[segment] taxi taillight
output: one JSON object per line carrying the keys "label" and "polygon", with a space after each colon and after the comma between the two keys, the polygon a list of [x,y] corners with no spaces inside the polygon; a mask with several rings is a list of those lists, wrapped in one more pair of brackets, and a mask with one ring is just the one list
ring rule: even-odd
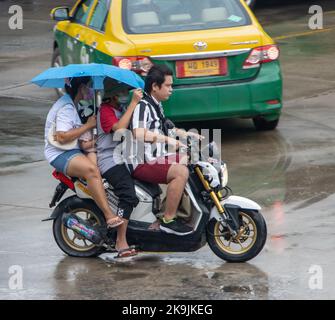
{"label": "taxi taillight", "polygon": [[265,63],[271,62],[277,60],[279,57],[280,52],[278,46],[276,45],[265,45],[267,46],[258,47],[253,49],[244,63],[243,68],[244,69],[255,68],[260,66],[260,64]]}
{"label": "taxi taillight", "polygon": [[143,76],[146,76],[148,72],[153,65],[151,61],[148,57],[140,56],[134,56],[132,57],[114,57],[113,60],[113,65],[114,65],[123,69],[126,69],[131,70]]}

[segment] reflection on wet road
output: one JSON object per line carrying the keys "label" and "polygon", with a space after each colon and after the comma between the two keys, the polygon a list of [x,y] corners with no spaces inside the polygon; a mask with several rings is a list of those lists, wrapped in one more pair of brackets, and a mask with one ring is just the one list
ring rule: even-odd
{"label": "reflection on wet road", "polygon": [[[44,21],[39,24],[49,26],[41,31],[42,45],[33,37],[38,50],[26,51],[10,55],[11,38],[1,27],[0,37],[6,40],[0,50],[0,66],[2,74],[0,84],[0,231],[0,298],[7,299],[178,299],[292,299],[335,298],[334,256],[335,190],[335,116],[333,111],[335,66],[333,62],[334,32],[278,40],[281,47],[286,103],[278,130],[271,132],[256,132],[250,120],[227,120],[206,123],[206,128],[222,128],[222,154],[229,168],[229,184],[235,194],[249,197],[262,205],[269,232],[267,243],[261,254],[247,264],[227,264],[215,256],[207,246],[194,253],[158,254],[141,254],[130,262],[115,261],[108,253],[97,259],[76,259],[64,256],[53,240],[51,222],[40,223],[51,211],[47,208],[56,184],[51,175],[51,169],[43,159],[43,130],[45,116],[55,96],[53,91],[43,90],[22,84],[50,64],[50,49],[45,45],[49,40],[52,23]],[[259,7],[256,13],[270,34],[277,37],[306,31],[307,7],[301,3],[293,6]],[[9,277],[8,268],[13,265],[23,266],[23,289],[11,290],[8,286]],[[314,266],[321,266],[323,273],[322,290],[312,290],[310,285]],[[335,24],[335,3],[325,0],[326,25]],[[29,43],[29,32],[25,31],[20,44],[25,48]],[[0,13],[0,26],[5,24],[6,17]],[[49,8],[46,4],[41,7],[42,12],[47,12]],[[31,20],[27,25],[29,31],[35,22]],[[32,18],[33,5],[27,17]],[[202,123],[189,126],[203,127]],[[281,20],[285,12],[285,21]]]}
{"label": "reflection on wet road", "polygon": [[44,160],[43,155],[43,139],[44,123],[48,109],[45,103],[31,102],[23,100],[19,100],[6,98],[0,98],[0,155],[0,167],[15,166],[24,163],[32,163],[32,162]]}
{"label": "reflection on wet road", "polygon": [[59,281],[72,281],[74,285],[69,292],[63,292],[61,284],[59,290],[60,297],[67,298],[72,295],[80,296],[87,284],[85,274],[92,274],[91,283],[99,282],[99,274],[103,271],[106,275],[106,280],[111,284],[104,284],[103,288],[96,286],[97,289],[90,292],[90,298],[109,299],[137,299],[139,294],[135,290],[130,294],[129,287],[136,282],[136,287],[141,288],[141,299],[188,299],[192,300],[201,299],[228,299],[241,298],[248,299],[256,296],[261,299],[268,299],[268,282],[267,275],[256,267],[248,263],[236,265],[222,263],[205,265],[189,264],[182,258],[172,258],[150,255],[144,255],[129,263],[120,263],[110,262],[105,258],[104,262],[97,262],[93,264],[89,261],[75,261],[69,258],[65,258],[58,265],[55,272],[55,278]]}

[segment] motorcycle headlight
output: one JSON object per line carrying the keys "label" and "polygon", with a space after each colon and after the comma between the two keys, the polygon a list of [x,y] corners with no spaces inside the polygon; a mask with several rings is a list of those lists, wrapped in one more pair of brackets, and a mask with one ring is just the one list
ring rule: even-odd
{"label": "motorcycle headlight", "polygon": [[225,187],[228,183],[228,173],[227,166],[225,163],[221,165],[221,183],[222,187]]}

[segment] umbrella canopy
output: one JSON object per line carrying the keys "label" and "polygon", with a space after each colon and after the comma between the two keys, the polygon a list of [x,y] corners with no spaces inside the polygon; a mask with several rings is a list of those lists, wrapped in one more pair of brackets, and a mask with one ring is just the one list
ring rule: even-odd
{"label": "umbrella canopy", "polygon": [[100,64],[92,63],[90,64],[71,64],[66,66],[49,68],[31,80],[31,82],[41,87],[54,88],[64,88],[65,84],[65,79],[77,77],[91,77],[93,81],[93,89],[99,90],[104,88],[104,78],[110,78],[116,80],[118,84],[125,84],[133,88],[144,88],[144,81],[135,73],[129,70],[105,64]]}

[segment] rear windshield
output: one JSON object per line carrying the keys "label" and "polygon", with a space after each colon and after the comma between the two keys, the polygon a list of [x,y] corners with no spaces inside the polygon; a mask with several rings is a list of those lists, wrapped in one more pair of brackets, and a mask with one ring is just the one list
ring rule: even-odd
{"label": "rear windshield", "polygon": [[250,19],[246,11],[241,4],[239,0],[123,0],[123,25],[127,33],[142,34],[172,32],[224,28],[242,26],[250,24]]}

